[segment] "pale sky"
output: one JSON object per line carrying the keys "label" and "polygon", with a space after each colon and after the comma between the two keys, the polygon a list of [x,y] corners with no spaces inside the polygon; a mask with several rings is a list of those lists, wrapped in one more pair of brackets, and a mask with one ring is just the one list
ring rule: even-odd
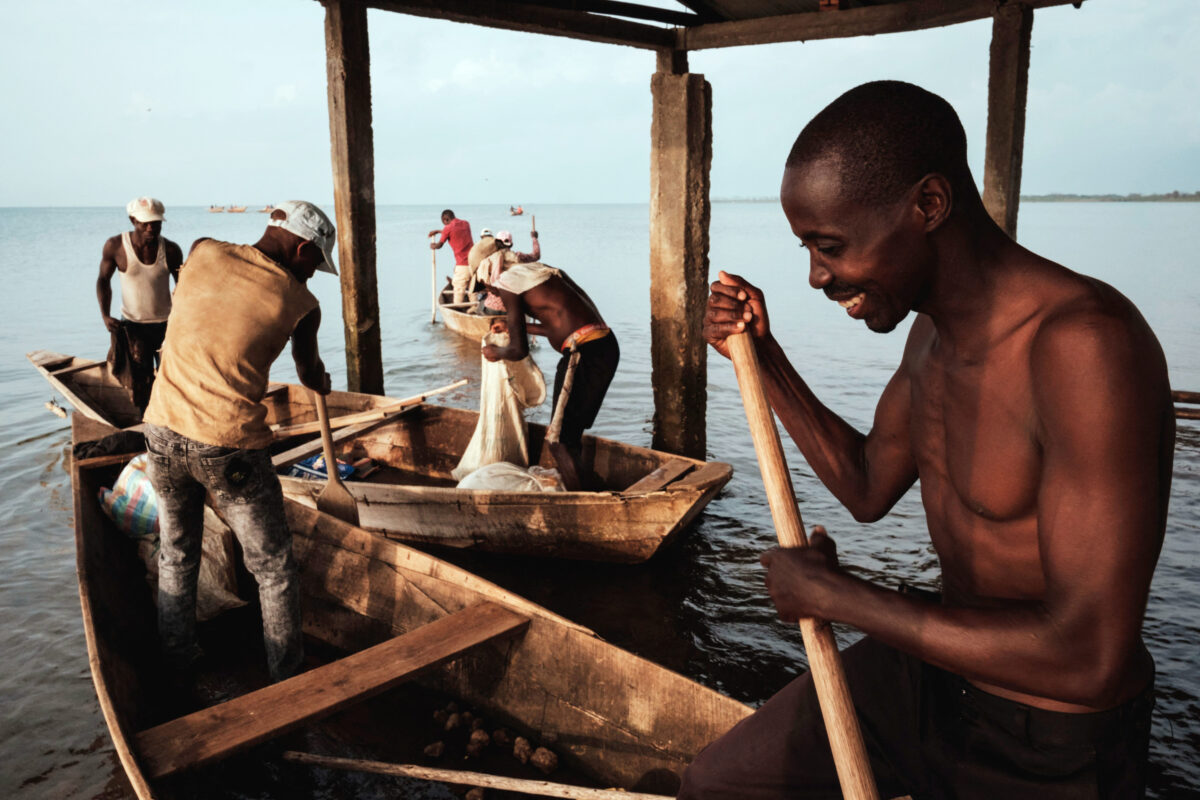
{"label": "pale sky", "polygon": [[[293,196],[329,202],[331,189],[322,6],[312,0],[110,0],[46,0],[6,4],[0,90],[0,206],[122,205],[135,194],[154,194],[170,205],[259,204]],[[470,26],[371,10],[369,17],[374,118],[376,198],[382,204],[647,202],[649,180],[650,78],[656,62],[652,51]],[[1200,3],[1195,0],[1088,0],[1081,9],[1058,7],[1035,12],[1022,191],[1026,193],[1200,191]],[[930,31],[852,39],[691,52],[690,71],[704,74],[713,87],[714,145],[711,192],[715,198],[774,196],[790,144],[805,122],[836,95],[864,81],[887,78],[912,81],[948,98],[964,121],[977,180],[982,166],[990,21],[982,21]]]}

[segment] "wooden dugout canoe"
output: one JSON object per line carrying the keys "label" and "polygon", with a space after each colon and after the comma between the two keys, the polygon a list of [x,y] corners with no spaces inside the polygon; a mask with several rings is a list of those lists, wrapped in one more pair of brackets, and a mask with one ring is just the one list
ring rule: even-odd
{"label": "wooden dugout canoe", "polygon": [[[504,553],[631,563],[643,562],[685,530],[732,476],[732,467],[726,463],[699,461],[597,437],[584,436],[584,458],[607,490],[591,492],[510,492],[457,490],[449,473],[458,463],[477,424],[477,412],[424,403],[395,418],[336,444],[340,458],[370,457],[385,467],[366,480],[345,482],[359,502],[360,525],[399,540]],[[140,419],[127,394],[102,363],[39,351],[28,356],[47,379],[84,417],[119,428],[134,429]],[[309,390],[294,384],[273,384],[264,400],[269,424],[288,426],[317,420]],[[393,397],[334,391],[326,398],[331,418],[393,405]],[[286,496],[313,507],[324,482],[280,476]],[[540,452],[545,427],[530,423],[527,434],[531,453]],[[311,432],[279,447],[314,438]],[[543,465],[553,466],[547,453]]]}
{"label": "wooden dugout canoe", "polygon": [[439,306],[443,323],[448,330],[478,342],[488,333],[493,317],[482,315],[466,313],[466,308],[453,308],[453,294],[449,291],[443,291],[439,297]]}
{"label": "wooden dugout canoe", "polygon": [[[607,490],[583,492],[510,492],[455,489],[452,474],[469,442],[479,417],[476,412],[426,404],[337,444],[338,457],[351,461],[368,456],[386,468],[362,481],[346,481],[346,486],[358,501],[360,525],[395,539],[460,548],[473,548],[491,552],[634,563],[644,561],[686,528],[731,477],[733,467],[723,462],[703,462],[601,438],[585,436],[583,458]],[[286,496],[313,508],[325,482],[281,476]],[[290,404],[288,414],[297,419],[309,417],[307,394],[289,390],[288,396],[276,395],[272,402]],[[528,424],[528,440],[531,454],[541,452],[545,426]],[[543,453],[542,466],[553,466],[548,453]]]}
{"label": "wooden dugout canoe", "polygon": [[[207,778],[209,765],[256,743],[235,747],[229,742],[255,726],[275,726],[258,742],[301,725],[315,726],[317,717],[299,723],[282,718],[322,693],[312,686],[335,689],[391,667],[392,662],[368,664],[375,650],[421,635],[423,626],[440,624],[438,642],[460,621],[484,611],[519,619],[519,624],[421,672],[420,686],[455,696],[536,741],[551,741],[562,762],[605,784],[629,788],[668,771],[677,775],[701,748],[751,712],[747,706],[607,643],[588,630],[450,564],[289,501],[286,506],[302,583],[304,625],[311,651],[314,641],[355,655],[185,717],[163,721],[152,597],[131,541],[117,530],[99,508],[97,490],[113,481],[120,466],[112,456],[72,463],[78,579],[89,661],[98,699],[121,763],[139,799],[188,796],[207,779],[223,790],[203,789],[200,796],[238,795],[237,770]],[[370,756],[370,743],[388,740],[390,726],[400,730],[413,721],[384,714],[372,716],[372,728],[352,724],[334,741],[359,757]],[[76,414],[72,423],[77,442],[114,430]],[[224,528],[209,511],[206,526]],[[275,692],[269,707],[258,695]],[[360,703],[383,703],[386,693]],[[208,671],[223,669],[215,659]]]}

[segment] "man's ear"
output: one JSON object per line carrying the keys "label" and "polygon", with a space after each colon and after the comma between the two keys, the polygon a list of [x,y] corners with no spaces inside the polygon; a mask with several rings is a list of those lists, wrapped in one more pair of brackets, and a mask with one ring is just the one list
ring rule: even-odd
{"label": "man's ear", "polygon": [[918,185],[917,206],[924,220],[924,230],[928,233],[938,228],[949,218],[953,205],[953,192],[949,181],[942,175],[938,173],[931,173],[921,180]]}

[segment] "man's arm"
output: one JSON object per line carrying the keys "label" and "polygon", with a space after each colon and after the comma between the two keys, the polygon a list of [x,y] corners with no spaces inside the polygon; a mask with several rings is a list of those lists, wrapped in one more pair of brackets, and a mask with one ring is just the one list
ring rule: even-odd
{"label": "man's arm", "polygon": [[121,322],[111,316],[112,291],[111,280],[118,268],[116,257],[121,237],[112,237],[105,241],[102,251],[102,258],[99,269],[99,274],[96,285],[96,292],[104,324],[107,330],[115,333],[119,328]]}
{"label": "man's arm", "polygon": [[[431,249],[440,249],[445,244],[448,239],[448,235],[449,225],[440,230],[440,239],[435,243],[431,242],[430,245]],[[428,236],[432,237],[439,234],[439,230],[436,229],[429,232]]]}
{"label": "man's arm", "polygon": [[320,307],[316,307],[299,321],[292,334],[292,354],[301,384],[326,396],[331,390],[331,380],[318,353],[317,334],[321,319]]}
{"label": "man's arm", "polygon": [[1089,312],[1071,320],[1048,323],[1038,335],[1031,363],[1042,470],[1037,502],[1038,543],[1045,586],[1043,599],[993,608],[945,607],[882,589],[840,571],[828,538],[814,536],[815,550],[771,551],[763,559],[769,565],[771,593],[785,619],[811,615],[846,623],[927,662],[972,679],[1019,692],[1093,708],[1108,708],[1125,699],[1138,659],[1144,657],[1140,631],[1151,578],[1162,540],[1171,471],[1170,454],[1161,450],[1173,431],[1165,364],[1153,335],[1115,317]]}
{"label": "man's arm", "polygon": [[915,324],[901,365],[886,387],[877,406],[872,430],[864,436],[821,403],[797,372],[770,331],[765,301],[761,291],[741,278],[721,272],[721,280],[713,284],[705,320],[705,337],[720,354],[728,355],[725,340],[731,334],[747,332],[754,336],[769,403],[819,478],[858,521],[870,522],[880,519],[917,479],[916,465],[909,444],[910,393],[907,362],[919,334]]}
{"label": "man's arm", "polygon": [[170,275],[178,285],[179,272],[183,262],[183,256],[182,251],[179,245],[167,239],[165,243],[166,251],[167,267]]}
{"label": "man's arm", "polygon": [[503,289],[494,289],[503,300],[506,308],[506,319],[509,336],[509,346],[486,345],[482,349],[483,356],[488,360],[494,362],[500,360],[519,361],[529,353],[523,301],[521,296]]}
{"label": "man's arm", "polygon": [[530,253],[516,253],[518,263],[527,263],[539,261],[541,256],[540,242],[536,231],[532,231],[531,235],[532,239],[532,248]]}

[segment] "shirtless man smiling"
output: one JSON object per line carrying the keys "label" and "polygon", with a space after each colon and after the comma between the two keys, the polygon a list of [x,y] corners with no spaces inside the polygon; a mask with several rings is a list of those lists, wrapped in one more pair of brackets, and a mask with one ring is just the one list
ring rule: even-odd
{"label": "shirtless man smiling", "polygon": [[[809,549],[774,549],[763,555],[768,590],[783,620],[812,616],[852,625],[868,635],[842,655],[882,796],[938,797],[1137,797],[1143,793],[1154,668],[1141,636],[1142,619],[1165,526],[1173,456],[1174,420],[1164,355],[1138,309],[1112,287],[1040,257],[1011,240],[988,216],[967,167],[965,135],[954,111],[940,98],[907,83],[879,82],[852,89],[820,113],[800,134],[786,163],[781,190],[782,209],[809,258],[809,282],[874,331],[887,332],[916,311],[900,365],[879,399],[872,430],[862,435],[819,402],[772,336],[763,293],[740,277],[723,273],[713,285],[704,329],[711,345],[726,356],[726,336],[747,330],[754,337],[771,405],[819,478],[859,522],[879,521],[918,479],[930,534],[943,571],[940,601],[875,586],[841,569],[831,537],[817,527]],[[804,674],[699,756],[685,776],[681,798],[840,797],[811,682]]]}

